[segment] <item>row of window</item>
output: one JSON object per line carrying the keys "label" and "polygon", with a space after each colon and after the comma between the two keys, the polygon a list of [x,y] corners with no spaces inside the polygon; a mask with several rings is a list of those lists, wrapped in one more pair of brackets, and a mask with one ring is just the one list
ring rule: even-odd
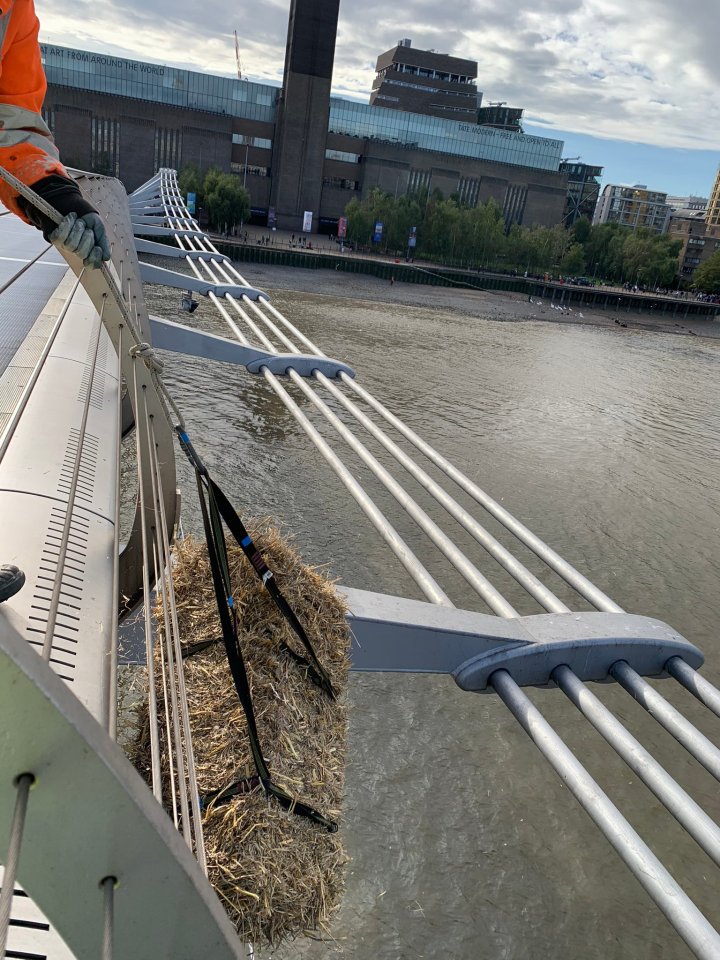
{"label": "row of window", "polygon": [[560,162],[563,145],[562,141],[525,135],[521,133],[496,129],[444,118],[415,114],[375,105],[364,104],[332,97],[330,101],[329,132],[364,139],[374,140],[401,145],[409,148],[429,150],[447,154],[483,159],[508,164],[557,171]]}
{"label": "row of window", "polygon": [[411,170],[408,179],[407,193],[411,195],[417,194],[420,190],[424,189],[429,191],[431,178],[431,170]]}
{"label": "row of window", "polygon": [[119,121],[111,119],[100,118],[93,116],[91,120],[91,149],[90,164],[92,170],[109,176],[119,176]]}
{"label": "row of window", "polygon": [[345,162],[350,163],[361,163],[361,155],[359,154],[344,151],[329,149],[325,149],[325,159]]}
{"label": "row of window", "polygon": [[503,217],[507,228],[513,224],[518,224],[522,222],[527,195],[527,187],[519,185],[510,185],[507,189],[503,209]]}
{"label": "row of window", "polygon": [[41,53],[46,75],[49,83],[85,90],[122,96],[242,118],[274,122],[275,106],[279,89],[266,84],[259,84],[120,58],[95,54],[74,49],[41,44]]}
{"label": "row of window", "polygon": [[359,181],[336,177],[325,177],[322,182],[324,186],[353,191],[360,191],[360,185]]}
{"label": "row of window", "polygon": [[440,93],[445,97],[459,97],[475,104],[477,100],[477,96],[475,92],[469,93],[457,91],[447,91],[437,88],[410,82],[400,81],[392,79],[384,80],[379,86],[394,86],[416,90],[426,93]]}
{"label": "row of window", "polygon": [[264,138],[260,137],[235,133],[232,136],[232,140],[233,144],[246,145],[259,148],[268,149],[272,149],[272,140],[268,138]]}
{"label": "row of window", "polygon": [[471,106],[452,106],[444,104],[431,103],[430,106],[434,109],[442,110],[443,112],[452,113],[460,113],[466,115],[471,111]]}
{"label": "row of window", "polygon": [[477,206],[480,186],[480,180],[476,178],[470,178],[460,177],[458,184],[458,189],[457,191],[460,202],[471,207]]}
{"label": "row of window", "polygon": [[416,75],[421,77],[441,80],[447,82],[474,84],[475,78],[464,75],[454,74],[448,72],[401,63],[393,63],[387,70],[391,69],[395,72],[406,74]]}
{"label": "row of window", "polygon": [[181,163],[182,139],[180,129],[166,129],[157,127],[155,131],[154,158],[154,169],[167,168],[178,169]]}
{"label": "row of window", "polygon": [[271,168],[268,166],[246,165],[244,163],[230,162],[231,171],[245,176],[266,177],[271,177]]}

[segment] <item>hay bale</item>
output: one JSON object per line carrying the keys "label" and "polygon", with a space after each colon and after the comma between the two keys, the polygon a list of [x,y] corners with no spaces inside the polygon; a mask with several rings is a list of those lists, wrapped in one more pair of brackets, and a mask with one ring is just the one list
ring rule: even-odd
{"label": "hay bale", "polygon": [[[344,699],[349,669],[349,635],[344,606],[324,572],[309,567],[268,521],[247,527],[305,629],[339,696],[335,703],[305,676],[304,670],[283,650],[280,639],[300,653],[301,645],[255,575],[240,548],[229,548],[230,571],[239,615],[240,638],[254,704],[261,745],[274,781],[298,800],[303,800],[334,821],[341,815],[348,714]],[[319,930],[324,933],[342,895],[346,857],[340,838],[308,820],[287,812],[257,785],[247,793],[205,811],[203,827],[210,880],[241,937],[249,942],[276,944],[302,933]],[[200,795],[225,787],[235,779],[255,776],[244,713],[238,700],[221,641],[185,659],[185,673]],[[206,547],[189,537],[175,547],[173,575],[182,643],[188,645],[219,638],[220,629]],[[160,609],[154,611],[161,636],[164,625]],[[162,687],[158,680],[159,709],[163,710]],[[164,765],[167,771],[166,745],[161,735]],[[140,749],[147,769],[148,747]]]}

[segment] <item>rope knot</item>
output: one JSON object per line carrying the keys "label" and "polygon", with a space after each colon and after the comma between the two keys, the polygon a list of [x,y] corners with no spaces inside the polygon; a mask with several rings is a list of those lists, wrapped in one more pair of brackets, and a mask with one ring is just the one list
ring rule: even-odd
{"label": "rope knot", "polygon": [[148,369],[160,375],[164,368],[164,362],[157,356],[153,347],[148,342],[142,342],[132,346],[129,351],[130,356],[134,358],[138,357],[144,361]]}

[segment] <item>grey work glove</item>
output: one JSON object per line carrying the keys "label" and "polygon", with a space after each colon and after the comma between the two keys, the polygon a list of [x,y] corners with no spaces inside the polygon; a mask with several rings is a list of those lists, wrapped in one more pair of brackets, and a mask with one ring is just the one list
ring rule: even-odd
{"label": "grey work glove", "polygon": [[100,266],[103,261],[109,261],[111,256],[110,248],[103,223],[99,215],[93,212],[84,214],[80,217],[74,212],[69,212],[53,232],[49,234],[48,239],[60,249],[77,255],[83,262],[86,267],[95,268]]}
{"label": "grey work glove", "polygon": [[17,202],[31,223],[41,230],[46,240],[53,243],[61,249],[78,255],[87,267],[99,267],[102,261],[111,259],[110,248],[103,223],[97,211],[84,197],[78,185],[72,178],[55,174],[51,174],[31,185],[33,190],[63,217],[59,225],[24,197],[19,197]]}

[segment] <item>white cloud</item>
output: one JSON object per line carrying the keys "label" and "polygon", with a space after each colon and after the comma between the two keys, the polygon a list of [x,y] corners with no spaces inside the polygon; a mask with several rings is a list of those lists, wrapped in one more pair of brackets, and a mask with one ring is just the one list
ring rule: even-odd
{"label": "white cloud", "polygon": [[[720,62],[716,50],[720,26],[720,4],[715,0],[693,0],[692,7],[673,0],[541,0],[510,5],[504,0],[474,0],[451,9],[435,0],[407,0],[398,10],[384,0],[342,1],[333,87],[337,92],[365,98],[369,94],[376,56],[402,37],[411,36],[414,45],[479,60],[478,85],[487,98],[526,108],[526,117],[548,128],[658,145],[720,150],[720,109],[717,92],[720,81]],[[163,0],[37,0],[44,40],[226,74],[235,73],[233,30],[238,30],[243,68],[253,78],[278,81],[282,76],[289,0],[259,0],[230,5],[223,0],[177,0],[171,5]]]}

